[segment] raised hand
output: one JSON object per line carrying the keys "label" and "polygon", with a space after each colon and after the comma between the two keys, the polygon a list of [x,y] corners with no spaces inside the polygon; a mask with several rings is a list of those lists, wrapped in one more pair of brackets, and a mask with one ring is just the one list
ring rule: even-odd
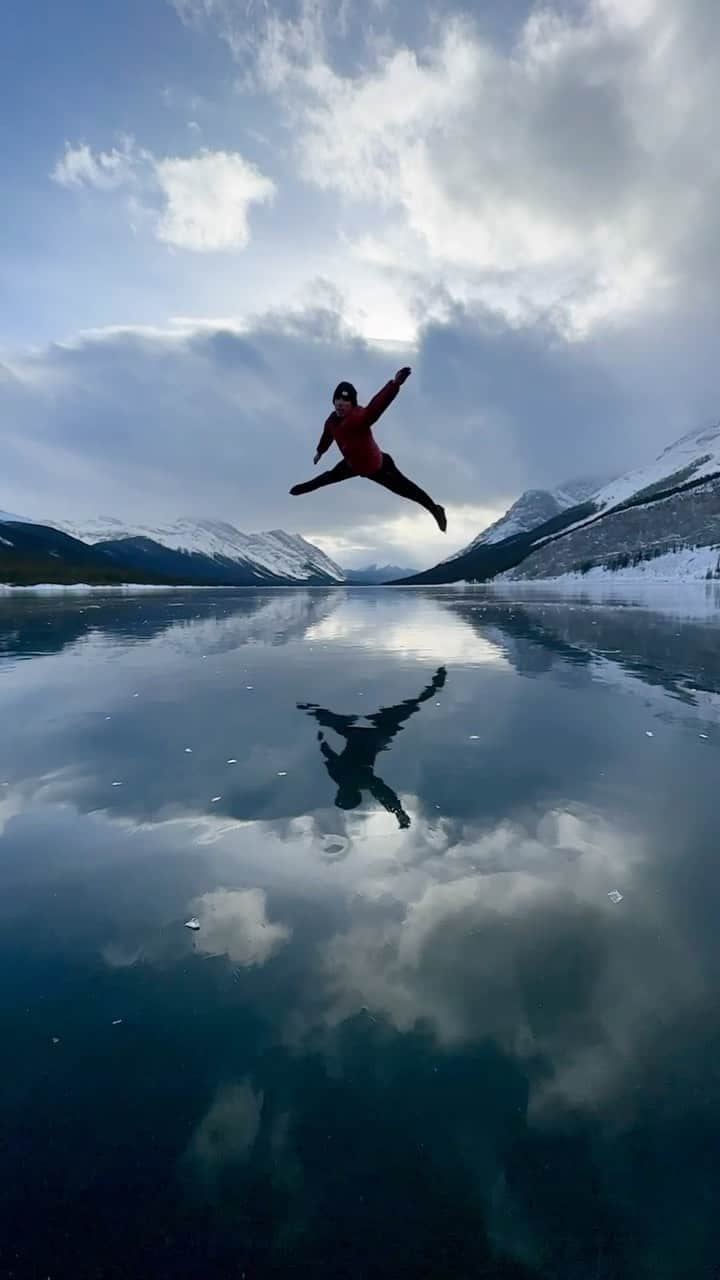
{"label": "raised hand", "polygon": [[403,384],[411,374],[411,368],[406,366],[402,368],[395,374],[394,381],[399,386]]}

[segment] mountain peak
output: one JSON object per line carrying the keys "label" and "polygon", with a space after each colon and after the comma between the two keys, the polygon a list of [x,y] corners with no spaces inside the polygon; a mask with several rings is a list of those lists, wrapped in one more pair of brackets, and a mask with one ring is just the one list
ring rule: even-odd
{"label": "mountain peak", "polygon": [[659,456],[661,458],[675,450],[678,446],[695,443],[699,446],[708,445],[717,445],[720,440],[720,422],[715,424],[691,429],[677,440],[666,447]]}
{"label": "mountain peak", "polygon": [[344,571],[317,547],[300,536],[278,529],[271,532],[245,533],[227,521],[211,518],[182,517],[153,526],[148,524],[124,523],[114,517],[101,516],[81,523],[64,522],[56,527],[83,541],[93,543],[143,537],[169,550],[204,556],[222,564],[233,563],[261,570],[267,574],[293,582],[324,581],[335,584],[344,581]]}
{"label": "mountain peak", "polygon": [[525,532],[544,523],[580,500],[568,491],[573,487],[569,485],[567,490],[560,489],[553,491],[532,488],[524,491],[520,496],[508,509],[502,517],[483,530],[466,546],[440,563],[448,563],[480,547],[491,545]]}

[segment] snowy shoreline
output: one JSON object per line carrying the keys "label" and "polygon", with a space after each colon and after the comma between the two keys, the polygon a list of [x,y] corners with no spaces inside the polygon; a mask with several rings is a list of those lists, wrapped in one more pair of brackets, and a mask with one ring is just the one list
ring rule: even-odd
{"label": "snowy shoreline", "polygon": [[85,594],[90,593],[113,594],[160,593],[179,591],[200,591],[241,590],[241,587],[223,585],[219,586],[191,584],[185,585],[149,584],[110,584],[106,585],[81,583],[64,584],[44,583],[29,585],[20,585],[0,583],[0,595],[12,595],[18,593],[57,594]]}
{"label": "snowy shoreline", "polygon": [[363,589],[363,584],[343,582],[272,584],[268,583],[248,584],[113,584],[108,585],[79,583],[66,584],[46,583],[23,585],[0,583],[0,598],[21,594],[45,594],[49,595],[72,594],[109,594],[122,595],[144,593],[190,592],[287,591],[325,591],[339,589]]}
{"label": "snowy shoreline", "polygon": [[516,584],[529,585],[536,582],[554,586],[585,584],[670,584],[679,586],[718,582],[719,578],[707,576],[717,573],[720,560],[720,548],[716,545],[686,547],[657,556],[640,560],[637,564],[625,568],[609,569],[602,565],[595,565],[584,573],[574,572],[547,578],[522,578],[522,565],[497,577],[494,581],[499,584]]}

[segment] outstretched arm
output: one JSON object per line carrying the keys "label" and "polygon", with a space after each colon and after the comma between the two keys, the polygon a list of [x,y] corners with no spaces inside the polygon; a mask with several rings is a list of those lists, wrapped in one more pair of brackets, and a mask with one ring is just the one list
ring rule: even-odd
{"label": "outstretched arm", "polygon": [[[323,739],[320,746],[321,753],[329,764],[330,767],[339,760],[339,754],[331,748],[329,744]],[[332,777],[332,768],[330,769]]]}
{"label": "outstretched arm", "polygon": [[447,673],[445,667],[440,667],[430,683],[417,698],[407,699],[393,707],[383,708],[369,717],[373,724],[380,730],[388,734],[394,734],[405,721],[419,709],[420,704],[434,696],[444,685]]}
{"label": "outstretched arm", "polygon": [[397,372],[394,378],[389,381],[371,400],[365,409],[362,418],[362,426],[372,426],[397,396],[400,387],[410,375],[411,371],[409,367],[404,367]]}

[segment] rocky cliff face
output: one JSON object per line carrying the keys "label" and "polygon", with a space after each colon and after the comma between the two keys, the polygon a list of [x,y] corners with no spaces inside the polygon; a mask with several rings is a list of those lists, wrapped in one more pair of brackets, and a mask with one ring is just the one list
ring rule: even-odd
{"label": "rocky cliff face", "polygon": [[621,570],[630,566],[634,557],[648,558],[681,548],[720,545],[720,478],[715,478],[689,489],[682,489],[666,497],[605,514],[545,544],[530,554],[522,563],[503,576],[508,580],[538,579],[580,572],[598,566]]}

